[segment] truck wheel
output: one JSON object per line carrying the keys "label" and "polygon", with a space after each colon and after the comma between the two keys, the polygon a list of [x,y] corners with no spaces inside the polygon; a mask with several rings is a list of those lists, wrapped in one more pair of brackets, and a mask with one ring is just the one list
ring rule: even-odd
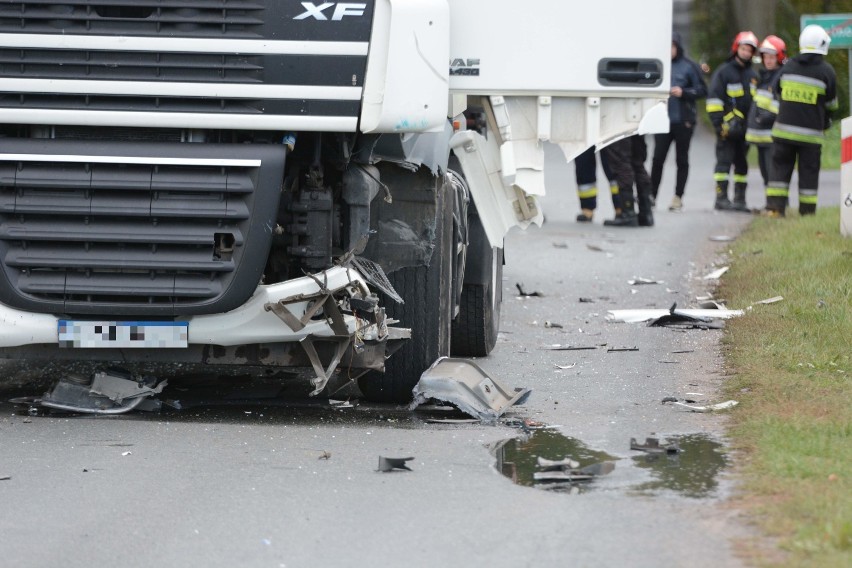
{"label": "truck wheel", "polygon": [[399,320],[399,327],[410,328],[412,336],[402,347],[387,360],[384,373],[372,372],[364,376],[359,382],[359,387],[367,399],[375,402],[406,403],[412,399],[412,390],[424,372],[440,357],[449,355],[452,306],[453,265],[455,261],[453,250],[453,198],[450,184],[441,184],[438,203],[434,247],[429,265],[402,268],[388,274],[388,279],[405,303],[399,304],[379,292],[381,305],[385,306],[388,317]]}
{"label": "truck wheel", "polygon": [[458,314],[452,324],[452,338],[451,351],[454,356],[480,357],[488,355],[496,345],[502,299],[502,278],[503,252],[501,248],[491,247],[486,237],[480,221],[474,212],[471,216],[469,227],[471,239],[468,252],[468,272],[480,272],[480,277],[467,278],[462,290]]}

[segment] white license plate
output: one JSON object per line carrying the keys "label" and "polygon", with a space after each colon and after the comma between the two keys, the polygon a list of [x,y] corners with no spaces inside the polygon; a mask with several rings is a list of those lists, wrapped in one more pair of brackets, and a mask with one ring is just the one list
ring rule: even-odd
{"label": "white license plate", "polygon": [[188,322],[126,321],[94,321],[60,320],[58,326],[58,341],[60,347],[85,348],[185,348],[188,344]]}

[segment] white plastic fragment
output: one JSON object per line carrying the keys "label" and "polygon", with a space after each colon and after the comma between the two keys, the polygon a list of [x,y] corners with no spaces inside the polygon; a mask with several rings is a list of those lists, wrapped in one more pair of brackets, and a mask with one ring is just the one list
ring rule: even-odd
{"label": "white plastic fragment", "polygon": [[680,407],[688,409],[693,412],[704,413],[726,410],[730,409],[738,405],[738,401],[730,400],[720,403],[707,406],[694,406],[689,404],[678,402],[674,402],[673,404]]}
{"label": "white plastic fragment", "polygon": [[[671,313],[669,309],[628,309],[624,310],[608,310],[606,320],[612,322],[639,323],[648,321],[662,317]],[[743,310],[713,309],[675,309],[676,313],[695,318],[727,319],[740,316],[744,314]]]}
{"label": "white plastic fragment", "polygon": [[777,296],[775,297],[774,297],[759,301],[755,302],[755,304],[762,304],[766,305],[776,303],[784,300],[783,296]]}
{"label": "white plastic fragment", "polygon": [[703,277],[704,280],[713,280],[718,279],[728,271],[730,267],[722,267],[715,271],[708,274]]}
{"label": "white plastic fragment", "polygon": [[664,281],[657,280],[640,277],[635,277],[627,282],[630,286],[638,285],[642,285],[663,284]]}

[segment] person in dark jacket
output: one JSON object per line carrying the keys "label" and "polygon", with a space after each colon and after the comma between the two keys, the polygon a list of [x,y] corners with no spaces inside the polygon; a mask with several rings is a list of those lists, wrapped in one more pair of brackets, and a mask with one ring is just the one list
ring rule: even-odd
{"label": "person in dark jacket", "polygon": [[824,61],[831,39],[822,27],[814,25],[804,27],[799,40],[800,54],[789,61],[780,72],[775,90],[779,99],[778,115],[772,129],[773,149],[768,186],[766,190],[767,202],[767,213],[771,216],[783,216],[789,194],[789,184],[798,157],[799,189],[799,214],[804,215],[814,214],[816,210],[821,153],[825,130],[830,126],[830,112],[838,109],[836,75],[832,67]]}
{"label": "person in dark jacket", "polygon": [[664,165],[671,143],[675,143],[676,163],[677,168],[675,188],[675,195],[669,208],[672,212],[682,210],[682,200],[689,170],[689,160],[688,153],[696,122],[696,100],[703,98],[707,95],[707,88],[702,76],[701,70],[695,62],[685,56],[680,33],[674,32],[672,38],[671,84],[668,112],[670,122],[670,129],[668,133],[654,135],[655,144],[651,170],[652,202],[656,200],[662,177]]}
{"label": "person in dark jacket", "polygon": [[761,44],[758,51],[760,51],[763,67],[759,74],[760,78],[747,121],[746,141],[757,146],[758,150],[758,161],[765,188],[768,184],[769,164],[771,155],[772,141],[771,131],[778,111],[778,102],[774,95],[774,86],[781,71],[781,67],[786,61],[786,44],[782,39],[770,34]]}
{"label": "person in dark jacket", "polygon": [[[746,156],[748,147],[745,140],[746,118],[758,80],[757,74],[751,67],[751,60],[758,46],[755,34],[749,31],[739,32],[733,43],[731,56],[713,74],[706,104],[706,108],[717,135],[716,152],[716,165],[714,171],[716,190],[715,210],[732,210],[736,209],[747,210],[745,197],[746,193],[748,165]],[[732,164],[734,172],[734,204],[728,198],[728,188]]]}

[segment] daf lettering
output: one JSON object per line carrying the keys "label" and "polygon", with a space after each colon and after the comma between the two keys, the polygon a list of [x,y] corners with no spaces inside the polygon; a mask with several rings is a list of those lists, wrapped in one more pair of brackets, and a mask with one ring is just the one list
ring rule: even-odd
{"label": "daf lettering", "polygon": [[334,5],[334,10],[331,17],[331,21],[340,21],[346,16],[363,16],[366,7],[366,3],[341,3],[327,2],[317,5],[312,2],[301,2],[306,11],[293,18],[296,20],[304,20],[310,18],[317,20],[328,21],[328,17],[325,13],[326,10]]}

